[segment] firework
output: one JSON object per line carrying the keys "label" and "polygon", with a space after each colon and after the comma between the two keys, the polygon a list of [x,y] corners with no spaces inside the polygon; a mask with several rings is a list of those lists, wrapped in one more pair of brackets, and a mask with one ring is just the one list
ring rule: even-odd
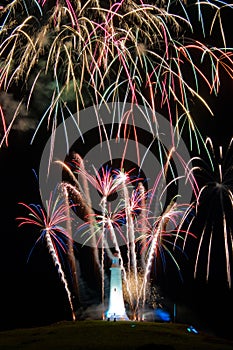
{"label": "firework", "polygon": [[[75,185],[68,184],[69,192],[76,204],[86,207],[85,193],[90,190],[82,191],[79,181],[79,177],[84,175],[88,182],[85,186],[92,186],[100,193],[99,206],[99,212],[96,208],[85,212],[85,223],[81,224],[74,236],[79,242],[79,235],[85,236],[84,245],[93,242],[93,234],[100,253],[100,265],[102,285],[102,302],[104,306],[106,262],[113,257],[112,249],[118,250],[125,288],[128,294],[127,299],[134,319],[139,319],[147,298],[147,289],[150,282],[152,265],[159,255],[165,257],[164,251],[170,256],[180,272],[179,266],[172,251],[179,246],[179,242],[192,233],[182,230],[182,225],[188,216],[193,206],[192,204],[177,204],[175,197],[161,214],[157,216],[151,215],[157,211],[153,208],[154,202],[150,196],[162,199],[166,189],[172,184],[173,180],[167,184],[164,177],[162,181],[155,181],[153,189],[145,191],[141,178],[131,178],[132,169],[127,173],[120,169],[108,168],[102,168],[98,171],[94,169],[95,176],[87,173],[82,164],[78,155],[79,162],[72,160],[69,167],[64,162],[64,168],[69,174],[72,170],[75,175]],[[115,193],[119,194],[117,205],[108,198]],[[78,192],[77,197],[72,196],[74,192]],[[140,270],[140,284],[138,281]]]}
{"label": "firework", "polygon": [[[219,146],[217,149],[209,137],[206,142],[210,151],[210,158],[206,160],[201,159],[201,164],[199,167],[199,173],[202,179],[204,178],[205,183],[200,191],[197,202],[197,212],[201,214],[201,208],[203,208],[205,215],[205,219],[200,238],[195,268],[195,275],[197,274],[198,268],[198,264],[202,250],[207,246],[207,260],[206,279],[208,280],[211,270],[211,261],[216,259],[216,254],[220,259],[222,247],[225,252],[225,259],[227,279],[230,288],[231,284],[232,269],[231,271],[232,255],[233,242],[232,233],[233,196],[232,169],[232,145],[233,139],[231,139],[227,147]],[[216,245],[214,244],[217,243],[218,249],[213,258],[213,250]],[[197,220],[199,219],[199,215],[197,215]]]}
{"label": "firework", "polygon": [[[59,257],[60,253],[67,253],[67,242],[70,242],[72,238],[66,230],[61,224],[67,223],[70,219],[67,213],[67,204],[61,202],[61,199],[57,198],[55,201],[52,193],[48,202],[47,203],[47,207],[45,211],[40,205],[28,205],[24,203],[19,203],[22,205],[29,211],[29,217],[19,217],[16,219],[20,221],[19,227],[26,224],[33,225],[40,228],[40,235],[37,240],[35,245],[40,241],[45,241],[50,254],[53,260],[54,264],[57,268],[58,273],[65,288],[71,309],[72,315],[73,320],[75,320],[75,311],[73,306],[72,297]],[[32,250],[30,254],[31,256]]]}
{"label": "firework", "polygon": [[[205,100],[199,93],[199,84],[204,82],[210,91],[217,94],[220,82],[220,68],[224,70],[232,77],[233,70],[231,50],[227,46],[221,18],[221,8],[231,11],[232,6],[224,2],[214,1],[198,1],[191,7],[187,6],[186,1],[179,0],[175,6],[165,1],[132,1],[127,0],[103,2],[99,1],[29,1],[15,0],[3,7],[1,12],[0,79],[1,88],[7,92],[19,86],[23,97],[22,101],[33,111],[33,103],[42,101],[43,108],[33,140],[45,120],[50,131],[54,133],[58,124],[73,114],[90,105],[100,106],[109,102],[126,102],[152,107],[155,123],[156,121],[156,110],[165,109],[171,122],[175,122],[183,113],[188,121],[190,130],[194,131],[195,125],[190,113],[191,108],[190,101],[196,99],[209,108]],[[195,21],[191,21],[192,7],[197,8],[198,18],[205,34],[205,18],[201,9],[209,7],[209,16],[212,16],[211,31],[218,20],[223,43],[222,48],[212,47],[193,39],[191,33],[195,31]],[[6,142],[12,123],[3,122],[4,134],[3,138]]]}
{"label": "firework", "polygon": [[[23,224],[34,224],[40,227],[54,261],[58,258],[55,243],[60,243],[56,233],[72,236],[72,228],[67,221],[72,215],[69,205],[70,197],[77,204],[85,219],[79,229],[84,231],[85,243],[91,242],[97,267],[101,270],[102,286],[102,303],[104,295],[105,251],[111,257],[110,245],[120,251],[119,236],[126,246],[126,257],[122,254],[122,268],[132,310],[135,316],[146,301],[146,291],[154,259],[165,249],[175,262],[175,258],[167,246],[176,247],[183,238],[183,249],[190,231],[183,232],[182,226],[193,207],[192,203],[178,204],[178,195],[166,198],[167,191],[181,179],[190,184],[195,196],[200,200],[208,187],[204,187],[198,198],[198,187],[193,176],[193,169],[178,152],[178,146],[184,126],[189,126],[191,146],[193,134],[198,145],[201,138],[191,113],[193,103],[202,103],[212,113],[206,101],[199,92],[199,86],[204,83],[210,93],[218,94],[220,74],[224,70],[232,79],[233,75],[233,64],[232,51],[228,48],[221,18],[221,8],[232,10],[232,6],[220,1],[199,1],[195,3],[204,36],[206,32],[203,8],[207,8],[211,21],[211,32],[218,19],[223,47],[213,47],[192,38],[195,33],[195,22],[191,20],[192,9],[182,0],[176,2],[131,0],[112,1],[90,0],[86,1],[58,0],[47,0],[29,1],[15,0],[1,8],[0,85],[5,94],[19,90],[19,103],[11,120],[6,120],[4,108],[0,106],[2,134],[1,146],[8,143],[8,135],[23,103],[31,114],[35,115],[34,110],[39,111],[38,125],[31,140],[34,141],[40,128],[46,125],[51,137],[49,164],[46,171],[50,172],[59,124],[63,125],[67,154],[69,150],[69,137],[66,121],[71,118],[82,138],[81,111],[90,106],[95,107],[101,142],[106,138],[112,160],[110,143],[105,125],[98,113],[101,107],[122,103],[125,108],[118,114],[119,133],[124,128],[125,150],[121,154],[122,164],[112,171],[109,167],[94,167],[94,176],[87,171],[79,154],[73,161],[72,183],[62,183],[66,202],[59,214],[66,223],[66,231],[57,231],[57,216],[51,215],[51,200],[45,213],[40,207],[26,206],[35,219],[21,218]],[[138,148],[138,137],[133,107],[144,108],[143,117],[154,138],[147,147],[149,152],[154,140],[159,139],[157,144],[161,169],[150,189],[146,189],[141,178],[132,179],[130,170],[125,171],[123,165],[129,141],[129,123],[134,135],[138,165],[141,169],[147,156],[146,151],[141,160]],[[164,111],[170,124],[171,145],[163,147],[160,137],[164,131],[160,127],[157,110]],[[143,270],[143,281],[132,296],[129,276],[134,276],[134,281],[138,282],[138,255],[140,255],[140,266]],[[228,242],[232,242],[224,215],[223,219],[227,270],[230,268]],[[101,198],[97,212],[92,207],[92,200],[89,189],[94,186]],[[176,157],[184,173],[176,175],[172,161]],[[112,205],[110,199],[117,191],[120,199],[116,207]],[[72,245],[69,240],[69,258],[73,258]],[[71,174],[71,169],[61,161],[61,165]],[[112,126],[117,121],[112,113]],[[220,181],[216,187],[222,190],[223,186]],[[55,226],[51,225],[51,216],[55,220]],[[69,298],[68,288],[61,274]],[[228,200],[232,196],[228,188]]]}

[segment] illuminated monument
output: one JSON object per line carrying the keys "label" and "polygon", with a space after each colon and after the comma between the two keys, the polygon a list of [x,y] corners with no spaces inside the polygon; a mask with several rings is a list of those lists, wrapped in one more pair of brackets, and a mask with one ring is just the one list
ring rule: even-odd
{"label": "illuminated monument", "polygon": [[109,308],[107,312],[106,313],[107,320],[111,321],[122,320],[129,320],[128,316],[127,316],[125,308],[124,303],[122,288],[122,280],[121,269],[118,255],[116,252],[112,260],[112,265],[110,269],[111,270],[110,285],[110,289]]}

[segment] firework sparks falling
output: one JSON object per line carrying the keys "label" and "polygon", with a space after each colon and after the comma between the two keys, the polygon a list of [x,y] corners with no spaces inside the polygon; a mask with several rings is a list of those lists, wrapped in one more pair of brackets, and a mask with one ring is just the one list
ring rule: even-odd
{"label": "firework sparks falling", "polygon": [[[98,220],[98,228],[95,232],[95,235],[98,235],[97,244],[101,241],[101,265],[102,287],[102,303],[104,306],[104,281],[105,279],[104,262],[106,227],[110,231],[115,247],[119,248],[115,234],[112,221],[113,218],[118,219],[119,215],[112,216],[109,212],[109,208],[107,208],[107,198],[118,191],[123,191],[125,200],[126,202],[124,207],[127,208],[124,213],[126,220],[127,232],[127,236],[125,240],[127,244],[131,248],[128,255],[128,264],[130,267],[130,254],[134,261],[133,265],[135,277],[137,280],[136,261],[136,253],[134,247],[133,222],[130,206],[127,187],[137,180],[130,179],[130,170],[128,173],[118,169],[114,170],[102,167],[100,171],[97,171],[94,167],[95,177],[86,172],[82,162],[73,161],[73,163],[77,168],[76,172],[86,178],[93,187],[101,194],[102,198],[99,204],[102,215],[102,220]],[[93,222],[93,215],[91,215],[91,222]],[[93,232],[93,225],[88,225],[92,227],[92,234]],[[122,220],[122,216],[120,213],[120,217]],[[97,219],[101,219],[99,215]],[[123,276],[127,276],[125,272]],[[103,316],[104,318],[104,311]]]}
{"label": "firework sparks falling", "polygon": [[232,274],[231,267],[233,246],[232,227],[233,204],[232,161],[232,149],[233,139],[231,139],[227,148],[220,146],[217,150],[210,138],[205,141],[210,150],[211,158],[209,161],[201,160],[202,162],[199,169],[200,171],[201,177],[204,177],[205,183],[201,189],[198,197],[197,206],[197,213],[200,207],[206,207],[205,213],[206,217],[205,223],[201,234],[195,267],[195,276],[197,273],[199,260],[202,248],[205,244],[207,237],[209,237],[207,266],[206,275],[206,279],[208,279],[210,274],[211,261],[213,258],[212,249],[217,238],[219,249],[222,247],[220,238],[220,234],[222,233],[222,240],[225,252],[225,259],[227,278],[229,286],[231,288]]}
{"label": "firework sparks falling", "polygon": [[[189,13],[190,7],[182,0],[176,2],[156,1],[111,1],[107,4],[102,1],[40,0],[31,2],[19,0],[14,0],[1,7],[0,78],[1,89],[5,92],[20,91],[20,102],[11,120],[6,119],[4,106],[0,106],[1,122],[1,132],[0,149],[3,144],[8,144],[8,135],[19,113],[21,105],[25,105],[29,112],[36,110],[36,99],[38,105],[42,100],[39,121],[32,140],[33,142],[43,124],[47,124],[48,133],[52,132],[50,162],[52,163],[53,148],[57,126],[61,122],[64,126],[64,134],[69,145],[67,131],[64,121],[69,117],[73,118],[74,127],[79,128],[79,118],[81,110],[91,105],[97,106],[96,110],[109,102],[139,104],[152,109],[152,118],[145,114],[146,123],[155,125],[158,131],[156,110],[165,109],[171,125],[176,124],[177,135],[181,129],[178,120],[185,119],[192,133],[198,138],[191,112],[193,101],[202,103],[210,110],[206,100],[199,94],[201,83],[205,84],[211,93],[218,94],[221,70],[233,78],[232,50],[228,49],[221,17],[221,8],[232,10],[232,5],[218,1],[196,1],[198,17],[205,35],[206,29],[203,7],[209,9],[212,30],[219,19],[223,48],[212,47],[199,41],[186,37],[186,33],[195,32],[194,22],[190,21]],[[136,264],[133,239],[136,232],[142,237],[141,265],[150,272],[150,260],[157,255],[159,245],[165,238],[164,220],[175,224],[176,212],[175,207],[167,205],[160,216],[160,200],[170,185],[164,186],[164,176],[170,164],[169,158],[160,173],[150,195],[143,187],[139,190],[139,184],[132,195],[123,179],[108,173],[109,169],[105,168],[101,175],[96,169],[94,178],[79,164],[79,175],[81,179],[77,187],[66,184],[66,190],[75,193],[77,201],[84,206],[92,240],[96,240],[96,247],[99,237],[103,248],[108,249],[104,245],[104,239],[109,233],[114,240],[120,234],[122,226],[126,225],[130,239],[131,256],[127,258],[130,266],[136,273]],[[221,195],[220,203],[232,200],[232,192],[230,187],[225,185],[224,171],[221,164],[218,168],[219,178],[214,187]],[[230,256],[229,241],[232,249],[232,236],[229,230],[228,217],[223,214],[224,240],[229,284],[231,284],[230,275]],[[100,212],[97,216],[93,214],[87,182],[92,185],[101,193]],[[119,206],[120,214],[113,211],[107,199],[117,190],[123,194]],[[211,187],[211,182],[201,190],[199,202]],[[180,213],[182,223],[188,214],[188,207]],[[127,122],[129,116],[122,113],[120,123]],[[193,172],[183,163],[188,175],[188,179]],[[209,247],[208,270],[208,277],[212,242]],[[153,199],[158,196],[157,206],[152,207]],[[182,232],[179,228],[175,236],[177,240]],[[95,253],[97,265],[100,265],[99,257]],[[100,263],[104,268],[104,254]],[[172,150],[172,154],[175,142],[173,133]],[[200,243],[197,261],[198,262],[201,247]],[[210,242],[214,241],[212,233]],[[149,205],[146,200],[150,196]],[[139,201],[139,191],[142,196]],[[39,215],[35,221],[39,222]]]}
{"label": "firework sparks falling", "polygon": [[[67,117],[90,105],[100,106],[108,102],[126,101],[135,104],[149,105],[154,113],[154,122],[156,122],[155,110],[164,106],[168,113],[170,120],[174,122],[184,112],[192,131],[195,127],[190,112],[190,100],[195,98],[209,108],[205,100],[199,93],[199,85],[201,81],[205,83],[211,93],[217,94],[220,82],[220,68],[226,71],[229,76],[233,76],[232,52],[227,47],[221,16],[221,8],[232,10],[232,6],[224,2],[214,1],[197,1],[193,7],[198,9],[198,19],[205,35],[205,19],[202,9],[208,7],[212,16],[211,33],[218,20],[224,48],[211,47],[191,38],[186,38],[184,33],[196,32],[189,15],[193,8],[186,5],[186,1],[179,0],[174,8],[170,2],[142,1],[111,1],[106,5],[99,1],[34,1],[29,4],[25,1],[15,0],[2,8],[1,15],[2,21],[0,51],[1,58],[0,85],[6,92],[18,85],[22,86],[24,100],[29,110],[35,96],[40,99],[42,87],[46,85],[47,96],[43,101],[44,108],[34,135],[33,140],[45,119],[51,132],[55,133],[56,125]],[[179,115],[173,116],[172,106],[176,106]],[[189,65],[191,74],[186,79],[186,69]],[[74,120],[74,125],[78,126],[78,120]],[[199,64],[195,58],[199,56]],[[205,68],[209,67],[208,75]]]}
{"label": "firework sparks falling", "polygon": [[54,200],[52,193],[48,202],[47,201],[47,206],[46,211],[38,205],[28,205],[24,203],[19,203],[22,205],[29,211],[29,217],[18,217],[17,220],[20,221],[19,226],[20,227],[27,224],[32,225],[39,227],[41,232],[39,237],[36,242],[36,244],[41,240],[45,240],[47,247],[55,265],[57,268],[58,273],[65,288],[69,302],[72,314],[73,321],[76,319],[74,307],[73,306],[72,297],[61,263],[59,257],[59,252],[67,253],[67,249],[66,242],[72,239],[62,225],[71,219],[67,215],[67,207],[66,203],[61,203],[60,199]]}
{"label": "firework sparks falling", "polygon": [[[152,215],[156,210],[153,208],[154,202],[149,196],[155,196],[161,201],[169,185],[165,181],[161,182],[157,181],[152,190],[146,191],[143,185],[142,178],[131,178],[130,173],[119,169],[101,168],[98,172],[95,168],[95,176],[83,172],[84,166],[80,167],[75,160],[70,163],[70,168],[64,163],[64,168],[69,173],[71,167],[74,174],[76,174],[75,185],[68,184],[70,193],[80,188],[79,179],[80,174],[88,180],[88,184],[94,187],[100,193],[99,206],[99,211],[94,210],[86,212],[85,223],[80,226],[76,234],[86,236],[84,244],[92,240],[92,236],[95,235],[97,247],[100,249],[100,263],[102,286],[102,303],[104,303],[105,287],[106,252],[109,259],[113,256],[111,248],[118,251],[120,259],[123,279],[128,295],[129,305],[134,319],[139,319],[141,316],[141,312],[145,306],[148,284],[150,280],[151,271],[153,263],[161,254],[163,260],[165,257],[163,250],[170,256],[180,272],[180,268],[172,251],[179,245],[178,241],[184,241],[183,233],[186,239],[192,233],[182,230],[182,226],[194,205],[190,204],[185,205],[177,204],[174,198],[161,215],[157,216]],[[81,196],[82,190],[76,198],[75,204],[79,206],[79,202],[86,207],[85,198],[85,193]],[[117,205],[111,203],[109,196],[114,194],[119,192],[120,198]],[[143,283],[137,284],[139,269],[143,275]],[[131,291],[137,285],[137,291]],[[132,276],[134,276],[134,282],[132,286]]]}

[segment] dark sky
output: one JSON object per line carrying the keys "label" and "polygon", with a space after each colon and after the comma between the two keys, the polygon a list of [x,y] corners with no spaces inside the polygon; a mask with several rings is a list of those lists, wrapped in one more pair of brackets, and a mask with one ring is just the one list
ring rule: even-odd
{"label": "dark sky", "polygon": [[[43,244],[39,245],[32,254],[31,259],[27,262],[28,255],[38,235],[38,231],[26,227],[18,228],[15,218],[21,215],[25,215],[25,211],[19,206],[18,202],[35,203],[40,203],[40,198],[38,192],[38,184],[33,169],[38,170],[41,148],[37,143],[29,147],[30,135],[20,134],[13,131],[9,140],[10,147],[1,149],[0,157],[2,166],[0,175],[1,181],[1,216],[2,220],[1,229],[1,275],[2,279],[1,286],[1,327],[29,326],[39,324],[49,323],[61,319],[70,318],[69,308],[65,294],[54,267]],[[216,250],[217,259],[211,267],[211,278],[207,283],[204,274],[206,267],[206,261],[203,261],[203,274],[199,268],[197,278],[193,280],[193,268],[195,259],[192,244],[187,251],[188,258],[180,257],[180,261],[182,268],[183,281],[180,280],[176,269],[168,264],[164,273],[162,272],[157,282],[161,287],[161,293],[165,298],[165,305],[172,313],[172,303],[177,303],[179,312],[177,316],[180,321],[188,320],[205,329],[212,330],[219,335],[230,335],[229,323],[225,320],[226,310],[230,310],[232,299],[232,291],[227,287],[224,261],[224,257]],[[218,98],[216,107],[219,126],[214,126],[204,122],[203,130],[207,132],[211,130],[214,135],[216,130],[216,139],[223,142],[230,134],[229,122],[220,122],[232,114],[232,106],[229,94],[229,82],[226,82],[227,93],[221,92],[221,98]],[[206,126],[211,125],[211,129]]]}
{"label": "dark sky", "polygon": [[[15,218],[25,213],[19,205],[18,202],[35,203],[40,203],[40,197],[38,191],[38,184],[33,169],[38,172],[40,157],[44,147],[39,138],[30,146],[31,132],[26,133],[13,130],[9,138],[9,146],[0,149],[0,158],[1,168],[0,172],[1,194],[1,245],[0,264],[1,284],[0,315],[0,327],[4,328],[48,323],[61,319],[70,317],[69,307],[63,289],[50,258],[42,244],[36,248],[29,262],[27,262],[28,255],[37,237],[37,232],[28,228],[18,228]],[[183,267],[184,282],[181,282],[173,267],[168,265],[166,273],[162,275],[160,283],[169,308],[175,301],[180,308],[180,318],[194,319],[196,323],[207,329],[213,329],[218,335],[230,335],[230,325],[225,319],[227,313],[231,314],[232,306],[232,291],[227,286],[225,273],[224,258],[216,252],[219,260],[215,263],[210,281],[206,282],[205,277],[200,274],[195,281],[193,277],[193,268],[194,256],[190,246],[188,259],[180,257]],[[218,97],[212,96],[208,98],[216,116],[212,117],[197,109],[196,122],[204,135],[209,136],[219,145],[223,144],[227,145],[233,135],[231,126],[233,111],[232,95],[233,89],[233,80],[225,76],[222,81]]]}

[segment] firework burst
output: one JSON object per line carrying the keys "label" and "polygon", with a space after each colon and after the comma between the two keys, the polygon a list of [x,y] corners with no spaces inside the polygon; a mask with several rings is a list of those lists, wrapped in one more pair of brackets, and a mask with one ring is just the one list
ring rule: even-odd
{"label": "firework burst", "polygon": [[[20,227],[27,224],[37,226],[40,230],[40,235],[35,244],[35,245],[40,241],[45,241],[50,254],[56,267],[61,280],[65,288],[71,309],[72,315],[73,320],[75,320],[75,311],[73,306],[72,297],[59,257],[61,253],[67,253],[67,244],[71,239],[70,235],[62,225],[71,219],[67,215],[67,204],[63,202],[58,198],[54,201],[53,195],[52,193],[47,203],[47,207],[45,211],[40,205],[28,205],[24,203],[19,203],[22,205],[29,211],[29,217],[18,217],[17,220],[20,221],[19,226]],[[30,257],[32,250],[29,256]]]}
{"label": "firework burst", "polygon": [[[165,255],[170,256],[180,273],[180,268],[174,256],[175,249],[181,249],[179,241],[183,242],[191,233],[182,229],[183,224],[193,208],[193,204],[178,204],[175,197],[157,217],[158,207],[155,211],[153,197],[157,198],[155,202],[163,201],[162,197],[166,195],[166,191],[173,181],[166,183],[165,178],[161,181],[156,180],[153,189],[146,190],[143,184],[144,179],[130,176],[131,172],[125,172],[120,169],[102,168],[98,171],[95,170],[95,177],[84,172],[83,162],[70,161],[69,167],[64,162],[64,168],[69,174],[71,167],[75,178],[75,185],[67,184],[71,196],[77,205],[87,206],[85,193],[90,191],[80,189],[79,177],[84,175],[88,182],[88,187],[92,186],[100,193],[99,210],[86,211],[85,221],[74,235],[79,242],[79,234],[85,237],[84,244],[93,244],[93,235],[100,254],[100,265],[102,284],[102,302],[104,306],[106,260],[111,259],[113,255],[112,250],[118,250],[125,288],[128,294],[129,305],[133,319],[140,319],[142,310],[144,309],[147,298],[147,289],[150,282],[152,266],[160,255],[165,263]],[[111,196],[118,193],[119,197],[117,204],[111,201]],[[168,170],[163,172],[164,176],[168,174]],[[78,191],[79,195],[72,195]],[[138,281],[140,270],[140,284]]]}
{"label": "firework burst", "polygon": [[[228,279],[230,285],[230,244],[232,249],[232,235],[226,219],[224,203],[232,209],[232,191],[222,172],[222,166],[218,167],[218,180],[203,187],[199,196],[193,172],[178,153],[178,145],[184,125],[188,124],[191,141],[194,133],[197,144],[200,137],[191,113],[193,103],[202,103],[212,113],[206,101],[199,92],[201,84],[206,86],[210,93],[217,94],[220,83],[220,73],[224,71],[233,78],[233,62],[232,51],[227,46],[221,15],[222,7],[232,11],[232,6],[220,1],[198,1],[192,6],[181,0],[176,2],[132,0],[111,1],[91,0],[86,1],[60,0],[40,0],[36,1],[14,0],[1,7],[0,85],[3,93],[19,92],[19,103],[11,120],[6,120],[4,107],[0,106],[2,137],[0,148],[4,143],[8,146],[8,136],[23,103],[34,116],[40,104],[40,114],[37,127],[32,138],[33,142],[40,128],[45,124],[51,136],[50,164],[52,163],[57,127],[61,122],[68,147],[69,143],[65,120],[71,118],[80,135],[80,111],[89,106],[95,106],[97,121],[101,136],[107,133],[98,114],[101,107],[120,103],[132,105],[130,110],[124,109],[118,116],[119,129],[125,128],[124,137],[128,143],[128,125],[131,117],[135,144],[137,139],[133,110],[134,105],[152,113],[144,113],[143,118],[156,138],[164,132],[158,126],[157,110],[164,111],[171,127],[171,145],[165,151],[165,159],[160,158],[161,169],[151,189],[146,191],[142,179],[132,179],[130,172],[124,171],[123,166],[113,171],[106,167],[99,171],[94,168],[94,176],[85,170],[81,157],[74,160],[73,167],[72,184],[62,184],[66,200],[60,209],[53,209],[52,200],[48,199],[46,211],[39,207],[23,205],[30,211],[30,218],[19,218],[20,226],[32,223],[41,229],[40,239],[45,239],[68,295],[73,315],[74,311],[68,286],[59,259],[57,247],[66,250],[60,236],[70,241],[72,228],[68,225],[66,231],[59,227],[61,223],[67,223],[71,215],[69,204],[70,196],[83,211],[86,223],[80,227],[85,230],[85,242],[92,241],[97,265],[101,270],[102,282],[102,298],[104,295],[105,251],[111,256],[109,241],[116,250],[120,251],[119,236],[127,246],[127,255],[122,257],[122,268],[131,306],[135,315],[144,303],[153,260],[165,249],[176,263],[170,247],[174,248],[185,233],[183,248],[190,230],[183,232],[182,225],[193,208],[192,204],[177,204],[175,197],[163,200],[169,188],[181,178],[190,183],[199,203],[210,189],[216,190],[220,197]],[[198,18],[205,34],[205,19],[202,9],[207,7],[211,21],[210,32],[218,19],[223,47],[213,47],[193,39],[194,25],[191,20],[192,7],[197,9]],[[98,213],[93,210],[89,188],[91,184],[101,196]],[[185,175],[176,176],[173,172],[171,159],[176,156],[179,160]],[[112,207],[110,199],[117,191],[121,197],[117,207]],[[133,296],[130,292],[130,276],[134,275],[134,284],[139,286]],[[138,254],[143,272],[142,284],[138,283]],[[205,230],[204,228],[199,247],[196,270]],[[164,149],[158,140],[158,148],[161,155]],[[210,254],[213,238],[211,232],[209,250]],[[209,253],[207,277],[209,273],[210,255]],[[69,252],[72,256],[72,245],[69,244]],[[168,179],[168,173],[172,173],[172,179]]]}
{"label": "firework burst", "polygon": [[[206,142],[210,151],[211,158],[206,161],[202,159],[202,164],[199,169],[202,178],[204,178],[205,183],[201,189],[198,197],[197,206],[197,213],[203,208],[205,215],[205,219],[200,239],[195,267],[195,274],[197,274],[198,268],[198,264],[202,249],[207,243],[208,251],[207,260],[206,279],[208,279],[211,272],[211,261],[216,259],[216,255],[221,256],[221,249],[225,250],[225,259],[227,278],[229,286],[231,288],[232,272],[231,268],[232,264],[233,239],[232,234],[233,196],[233,192],[232,173],[233,169],[232,164],[232,148],[233,140],[232,138],[227,148],[220,146],[217,149],[209,137]],[[218,249],[213,256],[213,250],[217,243]],[[197,219],[200,217],[197,214]]]}
{"label": "firework burst", "polygon": [[[43,110],[33,138],[46,119],[48,129],[54,134],[58,124],[73,114],[90,105],[100,106],[108,102],[129,102],[133,104],[141,104],[152,107],[156,123],[156,110],[163,108],[167,111],[169,119],[174,122],[184,113],[191,129],[196,129],[190,113],[191,108],[190,101],[196,99],[209,108],[203,97],[199,93],[199,84],[204,82],[210,91],[217,94],[220,82],[220,67],[233,77],[232,53],[227,47],[221,16],[221,9],[226,8],[231,11],[232,6],[220,1],[198,1],[191,7],[187,6],[186,1],[179,0],[174,7],[171,2],[161,1],[132,1],[127,0],[103,2],[99,1],[30,1],[14,0],[3,7],[1,12],[0,75],[0,84],[4,92],[16,88],[21,91],[22,100],[29,110],[35,100],[43,99]],[[215,23],[219,21],[222,36],[223,48],[208,46],[201,42],[185,36],[185,34],[196,32],[188,12],[197,7],[198,17],[205,35],[205,19],[201,9],[208,7],[212,19],[211,32]],[[13,124],[3,122],[4,130],[3,140],[7,141],[7,136]],[[42,88],[46,86],[46,96],[41,95]],[[78,124],[78,115],[73,126]],[[171,113],[174,106],[177,113]]]}

